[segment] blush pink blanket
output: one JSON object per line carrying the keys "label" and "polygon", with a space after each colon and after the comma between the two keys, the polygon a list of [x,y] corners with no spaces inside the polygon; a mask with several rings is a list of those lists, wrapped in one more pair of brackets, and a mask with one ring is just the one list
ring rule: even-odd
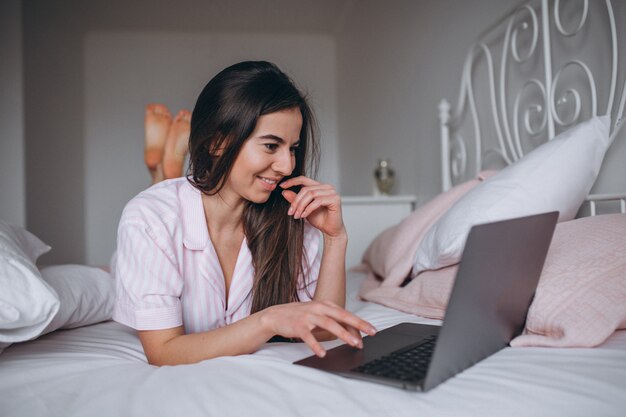
{"label": "blush pink blanket", "polygon": [[[626,214],[614,214],[578,219],[558,224],[555,233],[532,305],[529,311],[525,331],[511,342],[512,346],[592,347],[602,343],[617,329],[626,328]],[[406,258],[398,262],[395,269],[404,268],[389,280],[379,272],[380,268],[372,263],[380,260],[383,255],[366,253],[363,268],[368,275],[360,291],[361,298],[413,314],[433,318],[443,318],[457,269],[456,264],[436,271],[424,271],[403,287],[396,277],[409,274],[413,258],[411,253],[403,254]],[[405,229],[402,235],[396,233],[401,239],[411,239]],[[413,238],[423,237],[423,231],[415,231]],[[393,241],[394,236],[388,234],[385,238]]]}

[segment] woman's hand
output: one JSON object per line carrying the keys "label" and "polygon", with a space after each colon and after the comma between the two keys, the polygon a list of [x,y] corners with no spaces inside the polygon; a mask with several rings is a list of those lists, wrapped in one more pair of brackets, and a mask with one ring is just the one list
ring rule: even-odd
{"label": "woman's hand", "polygon": [[[281,193],[287,201],[292,204],[287,214],[293,215],[293,219],[306,218],[309,223],[330,237],[338,237],[346,234],[341,211],[341,200],[339,195],[331,185],[319,183],[305,176],[298,176],[300,177],[290,178],[279,185],[285,190]],[[300,190],[297,194],[287,188],[302,185]]]}
{"label": "woman's hand", "polygon": [[317,356],[322,357],[327,353],[312,333],[316,328],[318,334],[320,329],[332,334],[352,346],[361,349],[363,345],[360,331],[373,336],[377,331],[371,324],[361,319],[330,301],[313,301],[309,302],[299,302],[272,306],[264,310],[263,323],[274,334],[291,338],[299,338],[308,345]]}

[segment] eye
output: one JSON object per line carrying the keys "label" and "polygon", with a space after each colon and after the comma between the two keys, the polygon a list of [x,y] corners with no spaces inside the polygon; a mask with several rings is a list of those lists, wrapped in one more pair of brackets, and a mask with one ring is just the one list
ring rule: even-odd
{"label": "eye", "polygon": [[295,154],[298,148],[298,146],[295,146],[290,148],[290,152],[291,154]]}
{"label": "eye", "polygon": [[267,151],[268,150],[272,152],[273,152],[278,148],[278,144],[272,143],[267,143],[263,145],[266,147]]}

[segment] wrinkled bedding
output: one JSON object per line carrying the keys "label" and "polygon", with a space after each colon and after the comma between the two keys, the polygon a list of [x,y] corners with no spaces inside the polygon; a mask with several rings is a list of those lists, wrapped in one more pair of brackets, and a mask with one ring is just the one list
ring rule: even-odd
{"label": "wrinkled bedding", "polygon": [[[0,356],[0,414],[4,417],[29,416],[158,416],[162,415],[207,416],[385,416],[476,416],[620,416],[626,408],[626,331],[618,331],[598,348],[506,348],[426,393],[418,393],[346,378],[295,365],[291,362],[311,355],[305,344],[268,343],[255,354],[209,360],[197,364],[158,368],[147,364],[140,343],[133,330],[112,321],[102,323],[71,330],[59,330],[30,342],[14,344]],[[350,272],[348,282],[348,308],[381,329],[405,321],[431,324],[439,322],[400,312],[374,303],[360,301],[355,297],[365,274]],[[337,345],[339,341],[325,342],[326,347]]]}

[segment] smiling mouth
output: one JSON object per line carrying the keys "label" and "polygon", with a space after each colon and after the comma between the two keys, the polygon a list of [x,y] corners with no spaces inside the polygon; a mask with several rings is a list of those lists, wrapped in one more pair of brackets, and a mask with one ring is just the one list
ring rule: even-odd
{"label": "smiling mouth", "polygon": [[276,179],[272,179],[264,177],[262,177],[258,176],[258,178],[267,184],[272,185],[273,185],[277,184],[278,180]]}
{"label": "smiling mouth", "polygon": [[281,178],[270,178],[258,176],[257,177],[260,181],[261,187],[267,192],[272,192],[276,189]]}

